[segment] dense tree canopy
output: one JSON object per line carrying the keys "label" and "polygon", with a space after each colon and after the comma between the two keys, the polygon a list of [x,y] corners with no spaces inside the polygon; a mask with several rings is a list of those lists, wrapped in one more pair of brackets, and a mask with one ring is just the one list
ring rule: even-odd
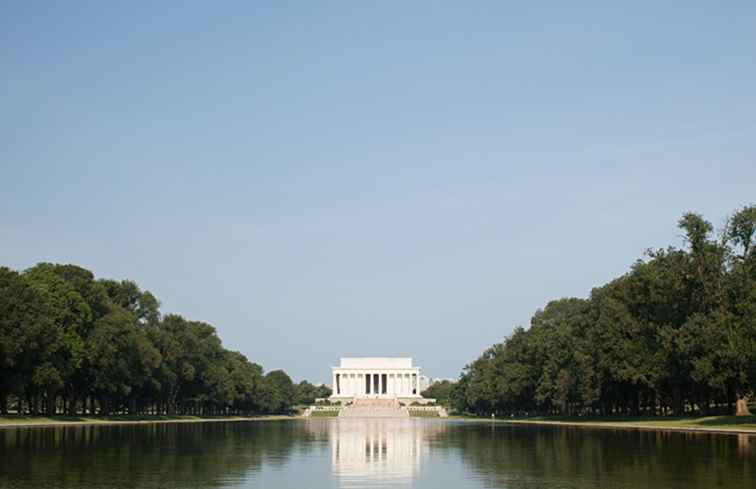
{"label": "dense tree canopy", "polygon": [[518,328],[501,343],[493,346],[466,367],[450,395],[458,410],[482,414],[612,414],[635,415],[701,413],[736,411],[742,414],[748,410],[744,401],[756,388],[756,207],[752,206],[738,210],[728,221],[719,236],[713,236],[713,226],[699,215],[688,212],[677,222],[687,241],[685,247],[649,251],[646,259],[637,261],[628,273],[592,291],[588,299],[569,298],[552,301],[534,315],[528,329]]}
{"label": "dense tree canopy", "polygon": [[330,388],[324,385],[314,385],[304,380],[298,384],[293,388],[295,389],[294,402],[297,405],[309,405],[315,403],[317,399],[321,399],[328,398],[332,392]]}
{"label": "dense tree canopy", "polygon": [[422,392],[421,395],[426,398],[435,399],[438,403],[446,406],[451,403],[451,395],[454,384],[452,381],[446,380],[435,382]]}
{"label": "dense tree canopy", "polygon": [[172,314],[161,316],[158,299],[131,281],[97,280],[91,272],[75,265],[42,263],[21,273],[0,266],[0,413],[6,414],[12,406],[14,411],[35,414],[123,413],[138,414],[238,414],[288,412],[295,401],[297,391],[288,375],[280,370],[264,374],[262,367],[250,362],[242,353],[225,350],[213,326]]}

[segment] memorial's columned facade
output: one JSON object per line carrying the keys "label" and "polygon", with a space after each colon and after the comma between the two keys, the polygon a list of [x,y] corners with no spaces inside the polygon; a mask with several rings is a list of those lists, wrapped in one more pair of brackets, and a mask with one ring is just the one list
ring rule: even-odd
{"label": "memorial's columned facade", "polygon": [[340,358],[340,366],[332,367],[332,400],[344,400],[364,398],[394,398],[401,399],[420,398],[421,367],[413,366],[411,358],[381,357],[363,357],[361,358]]}

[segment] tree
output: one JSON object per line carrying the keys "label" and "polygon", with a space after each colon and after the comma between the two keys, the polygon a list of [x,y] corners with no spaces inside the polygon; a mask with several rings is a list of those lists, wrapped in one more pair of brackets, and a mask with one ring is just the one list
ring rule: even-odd
{"label": "tree", "polygon": [[288,412],[293,404],[295,394],[294,385],[290,377],[282,370],[274,370],[265,375],[264,380],[264,385],[261,402],[263,408],[265,412],[274,413],[283,413]]}
{"label": "tree", "polygon": [[451,406],[452,391],[455,387],[455,383],[447,380],[432,383],[426,390],[421,393],[422,397],[435,399],[440,404],[447,406]]}
{"label": "tree", "polygon": [[295,385],[294,404],[299,405],[306,405],[313,404],[318,397],[317,387],[305,380],[304,380],[299,383]]}
{"label": "tree", "polygon": [[260,410],[257,404],[257,398],[262,388],[263,378],[263,370],[261,366],[250,362],[245,356],[238,352],[233,352],[227,351],[225,354],[226,368],[233,386],[233,399],[232,401],[234,410],[237,414],[247,412],[259,412]]}
{"label": "tree", "polygon": [[32,377],[32,382],[26,393],[29,397],[44,402],[46,414],[52,414],[56,406],[56,398],[61,390],[66,390],[67,397],[74,398],[82,393],[89,381],[88,377],[89,371],[84,364],[85,350],[85,342],[93,327],[94,314],[91,305],[86,301],[77,288],[63,277],[74,278],[78,285],[79,289],[89,293],[92,304],[99,308],[98,296],[83,284],[85,274],[78,267],[53,265],[42,263],[24,272],[24,277],[37,291],[43,298],[49,311],[49,317],[52,322],[50,333],[54,331],[55,343],[51,344],[43,359],[37,360],[41,373]]}
{"label": "tree", "polygon": [[107,415],[118,405],[127,405],[132,412],[136,410],[136,393],[142,388],[153,370],[157,368],[161,361],[160,354],[144,332],[137,327],[135,317],[129,312],[118,306],[114,306],[111,312],[99,319],[89,341],[87,356],[88,362],[92,369],[92,390],[99,400],[103,415]]}
{"label": "tree", "polygon": [[40,386],[52,381],[51,366],[48,361],[49,357],[54,354],[60,342],[59,331],[53,326],[52,313],[42,294],[28,283],[26,279],[18,273],[5,267],[0,267],[0,414],[8,414],[8,396],[13,393],[20,397],[35,382]]}
{"label": "tree", "polygon": [[313,404],[318,399],[328,398],[332,392],[330,388],[322,384],[318,385],[314,385],[307,381],[304,380],[294,386],[294,404],[299,405],[304,405]]}
{"label": "tree", "polygon": [[739,258],[744,261],[753,255],[753,246],[756,235],[756,206],[745,206],[735,213],[729,220],[726,227],[725,236],[735,247],[740,248]]}
{"label": "tree", "polygon": [[736,415],[749,415],[747,400],[756,389],[756,252],[753,244],[756,236],[756,206],[751,205],[738,210],[728,221],[725,231],[725,238],[732,248],[732,252],[729,256],[728,297],[730,310],[732,314],[732,330],[730,346],[736,370],[736,375],[734,389],[736,393]]}

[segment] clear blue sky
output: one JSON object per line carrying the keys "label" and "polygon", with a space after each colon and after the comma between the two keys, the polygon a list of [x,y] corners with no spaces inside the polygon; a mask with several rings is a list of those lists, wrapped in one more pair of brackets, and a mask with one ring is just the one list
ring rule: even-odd
{"label": "clear blue sky", "polygon": [[624,272],[647,248],[682,244],[675,222],[685,210],[699,211],[719,226],[727,213],[756,199],[756,2],[627,2],[624,8],[603,2],[376,2],[227,2],[145,3],[4,1],[0,8],[0,263],[21,270],[41,261],[77,263],[104,277],[133,279],[162,299],[163,309],[214,324],[228,348],[238,349],[268,369],[284,368],[297,379],[330,380],[328,367],[348,355],[410,355],[432,376],[456,377],[461,368],[555,297],[587,295],[591,289]]}

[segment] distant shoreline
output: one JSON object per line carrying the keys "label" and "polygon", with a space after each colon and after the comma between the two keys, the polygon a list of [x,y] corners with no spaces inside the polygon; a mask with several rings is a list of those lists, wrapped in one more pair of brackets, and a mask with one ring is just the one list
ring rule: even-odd
{"label": "distant shoreline", "polygon": [[[548,426],[649,431],[688,433],[731,434],[756,436],[756,416],[745,417],[719,416],[696,418],[622,418],[618,419],[604,418],[587,419],[560,417],[515,418],[492,418],[469,416],[450,416],[442,421],[460,421],[517,425]],[[149,425],[154,424],[232,422],[278,421],[305,419],[300,416],[278,415],[211,417],[187,416],[125,416],[103,417],[72,416],[38,417],[0,416],[0,430],[20,428],[41,428],[79,426]]]}
{"label": "distant shoreline", "polygon": [[297,419],[297,416],[277,415],[245,416],[211,417],[187,416],[136,416],[132,417],[126,416],[103,417],[91,416],[72,416],[38,417],[26,416],[20,417],[12,415],[8,416],[0,416],[0,429],[72,426],[98,426],[121,425],[138,425],[180,423],[229,422],[262,421],[275,421]]}
{"label": "distant shoreline", "polygon": [[696,418],[642,418],[638,419],[628,418],[613,419],[609,418],[599,418],[587,419],[560,417],[517,418],[499,418],[495,419],[480,417],[468,417],[460,416],[448,418],[450,419],[476,421],[481,422],[485,421],[497,423],[517,425],[529,425],[616,429],[652,431],[669,431],[676,432],[726,434],[744,434],[756,436],[756,416],[743,417],[727,416],[715,416]]}

